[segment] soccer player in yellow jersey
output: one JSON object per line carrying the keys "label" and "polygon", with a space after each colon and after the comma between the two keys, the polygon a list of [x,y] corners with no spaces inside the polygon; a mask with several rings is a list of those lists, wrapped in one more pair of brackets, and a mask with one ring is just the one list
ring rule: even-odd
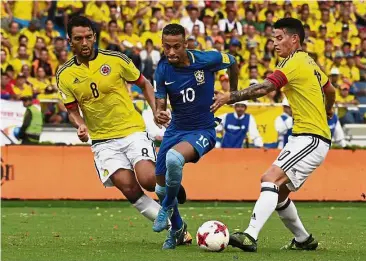
{"label": "soccer player in yellow jersey", "polygon": [[[155,121],[159,124],[166,124],[170,119],[169,115],[162,113],[156,114],[154,90],[151,84],[140,72],[129,58],[121,53],[92,48],[96,40],[95,30],[90,20],[82,16],[76,16],[69,21],[68,28],[69,43],[75,55],[72,59],[65,63],[57,72],[56,78],[60,96],[68,111],[70,121],[77,129],[77,135],[81,141],[87,142],[90,134],[95,165],[101,181],[106,187],[113,186],[117,187],[125,196],[139,211],[143,215],[152,221],[156,218],[160,205],[143,193],[142,187],[149,191],[154,191],[156,182],[155,177],[155,165],[156,157],[154,145],[147,135],[142,117],[134,108],[127,89],[122,87],[123,81],[136,84],[142,89],[145,97],[153,111]],[[82,112],[82,117],[79,111],[79,107]]]}
{"label": "soccer player in yellow jersey", "polygon": [[264,82],[253,85],[246,89],[229,93],[216,93],[215,102],[210,108],[214,111],[226,103],[230,104],[244,100],[249,100],[263,96],[270,92],[282,87],[292,109],[294,121],[293,130],[288,142],[272,165],[261,178],[261,191],[260,196],[255,205],[249,226],[244,232],[235,233],[231,235],[229,244],[245,251],[253,252],[257,250],[257,240],[259,232],[272,213],[276,210],[286,227],[294,234],[294,239],[283,249],[316,250],[318,243],[305,229],[297,213],[295,205],[288,197],[291,191],[298,190],[315,169],[322,163],[326,156],[331,143],[331,134],[326,119],[334,114],[332,109],[335,99],[335,90],[324,73],[320,69],[311,57],[300,48],[304,40],[304,29],[301,21],[293,18],[285,18],[277,21],[274,25],[274,39],[275,49],[279,56],[284,58],[277,66],[273,74],[269,75]]}

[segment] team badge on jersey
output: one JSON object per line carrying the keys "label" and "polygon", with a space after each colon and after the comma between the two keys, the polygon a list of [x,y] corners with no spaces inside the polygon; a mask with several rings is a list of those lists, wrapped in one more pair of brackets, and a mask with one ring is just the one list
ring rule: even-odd
{"label": "team badge on jersey", "polygon": [[102,66],[100,70],[100,73],[104,76],[105,76],[109,75],[111,71],[111,67],[109,65],[106,64],[102,65]]}
{"label": "team badge on jersey", "polygon": [[195,71],[194,73],[197,83],[197,85],[200,85],[205,83],[204,72],[203,70],[197,70],[199,71]]}

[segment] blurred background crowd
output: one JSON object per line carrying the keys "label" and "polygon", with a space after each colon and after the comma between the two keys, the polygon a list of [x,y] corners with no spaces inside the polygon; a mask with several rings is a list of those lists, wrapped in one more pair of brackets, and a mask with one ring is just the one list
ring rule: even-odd
{"label": "blurred background crowd", "polygon": [[[73,56],[68,46],[65,29],[68,20],[75,15],[85,15],[93,21],[97,34],[97,47],[122,52],[129,56],[146,77],[153,82],[155,68],[162,54],[161,43],[161,30],[167,23],[180,23],[186,28],[188,48],[200,50],[213,50],[230,53],[235,56],[240,68],[239,89],[246,88],[252,84],[260,82],[273,71],[279,60],[275,52],[272,38],[273,24],[277,19],[284,17],[292,17],[300,19],[304,23],[306,37],[302,48],[307,51],[327,74],[337,90],[336,104],[349,107],[339,108],[338,113],[341,123],[366,123],[365,108],[358,108],[354,105],[366,104],[366,2],[362,0],[356,1],[234,1],[225,0],[211,1],[196,0],[190,1],[129,1],[125,0],[109,1],[27,1],[1,1],[1,99],[18,100],[26,96],[32,96],[36,102],[40,100],[46,123],[58,124],[67,122],[67,113],[62,104],[57,101],[57,88],[55,84],[55,73],[60,66]],[[217,75],[215,86],[217,90],[228,91],[230,86],[226,71],[220,71]],[[284,98],[280,90],[254,101],[262,103],[281,103]],[[132,99],[138,100],[143,99],[141,90],[136,86],[125,85],[130,91]]]}

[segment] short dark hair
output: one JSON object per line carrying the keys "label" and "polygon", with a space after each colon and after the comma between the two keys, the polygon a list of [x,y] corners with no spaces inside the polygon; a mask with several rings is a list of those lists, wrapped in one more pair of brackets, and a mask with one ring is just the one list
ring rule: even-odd
{"label": "short dark hair", "polygon": [[64,42],[65,40],[65,39],[59,36],[57,37],[56,37],[54,41],[56,41],[54,42],[60,41]]}
{"label": "short dark hair", "polygon": [[299,36],[300,40],[300,43],[301,45],[304,41],[305,35],[304,28],[301,21],[297,19],[289,17],[290,18],[282,18],[275,22],[274,27],[276,29],[286,29],[287,33],[292,34],[296,34]]}
{"label": "short dark hair", "polygon": [[182,35],[185,40],[185,29],[182,25],[178,24],[169,24],[165,26],[163,30],[163,35]]}
{"label": "short dark hair", "polygon": [[111,20],[108,22],[108,26],[110,26],[112,24],[116,24],[117,26],[117,21],[115,20]]}
{"label": "short dark hair", "polygon": [[149,43],[149,44],[153,45],[153,42],[150,38],[146,40],[145,45]]}
{"label": "short dark hair", "polygon": [[272,14],[272,16],[274,16],[274,12],[270,10],[267,10],[265,13],[266,18],[268,14]]}
{"label": "short dark hair", "polygon": [[22,34],[22,35],[19,36],[18,41],[19,42],[22,40],[20,39],[27,38],[25,39],[29,40],[27,36]]}
{"label": "short dark hair", "polygon": [[41,52],[45,52],[44,51],[48,53],[48,49],[46,47],[42,47],[44,48],[41,48]]}
{"label": "short dark hair", "polygon": [[75,27],[86,27],[90,28],[93,32],[94,33],[95,33],[95,29],[91,21],[87,18],[83,16],[75,16],[69,20],[67,27],[67,33],[70,38],[71,38],[72,33],[72,29]]}

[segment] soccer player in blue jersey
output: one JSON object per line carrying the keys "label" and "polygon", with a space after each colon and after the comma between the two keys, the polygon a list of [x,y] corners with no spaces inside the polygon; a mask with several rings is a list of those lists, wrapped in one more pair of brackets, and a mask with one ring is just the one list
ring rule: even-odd
{"label": "soccer player in blue jersey", "polygon": [[156,171],[157,179],[156,192],[161,202],[162,206],[152,228],[156,232],[161,232],[169,226],[169,219],[171,223],[171,228],[163,245],[163,249],[175,249],[176,241],[186,229],[186,225],[182,221],[178,211],[176,198],[182,179],[182,171],[185,163],[196,162],[205,154],[215,147],[216,137],[215,128],[216,124],[214,115],[209,108],[213,104],[215,72],[227,68],[230,79],[230,90],[237,90],[238,68],[234,57],[228,54],[212,51],[203,52],[194,50],[187,50],[187,44],[185,38],[185,28],[178,24],[169,24],[163,30],[162,42],[165,56],[158,64],[155,74],[155,91],[157,111],[162,114],[166,113],[168,95],[172,109],[172,119],[164,135],[157,159]]}

